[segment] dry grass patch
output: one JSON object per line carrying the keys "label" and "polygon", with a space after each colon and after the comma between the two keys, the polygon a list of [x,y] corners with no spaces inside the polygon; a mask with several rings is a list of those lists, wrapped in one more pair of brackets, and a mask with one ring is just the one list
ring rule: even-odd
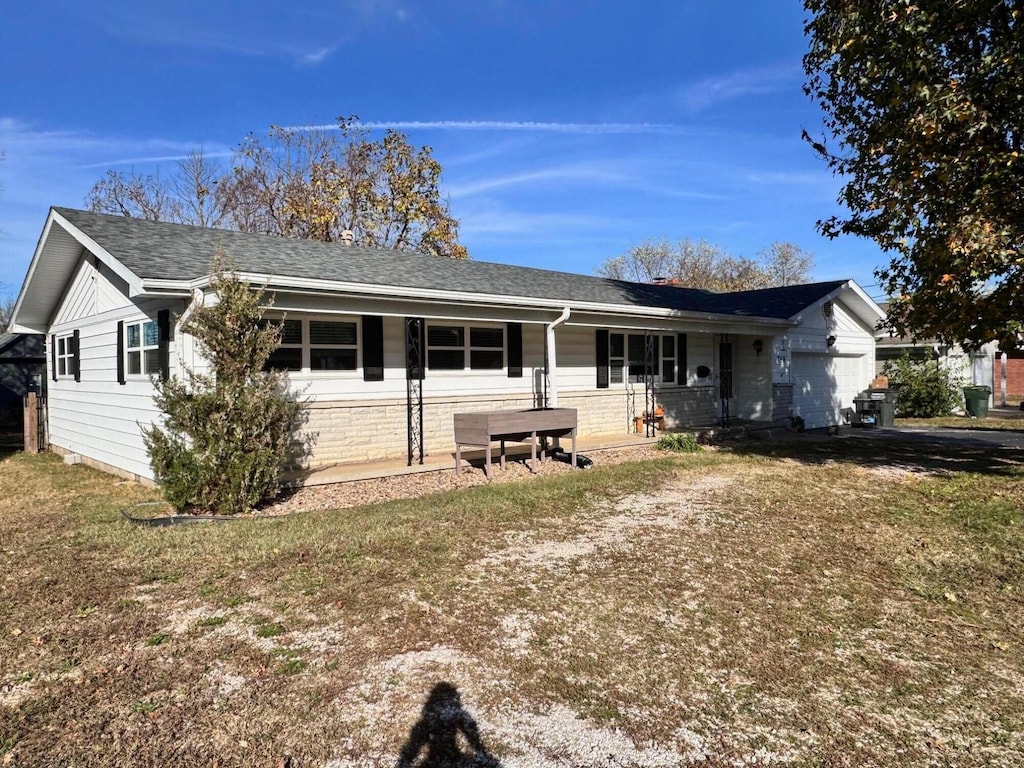
{"label": "dry grass patch", "polygon": [[1019,608],[1024,578],[1024,479],[1020,453],[962,451],[837,440],[823,443],[757,444],[719,453],[666,458],[443,493],[415,500],[214,526],[137,529],[117,519],[118,506],[148,494],[86,470],[43,458],[15,456],[0,464],[0,525],[5,565],[0,602],[12,621],[0,636],[0,759],[15,765],[275,765],[289,755],[293,766],[394,766],[435,685],[451,681],[501,766],[854,765],[1015,765],[1024,746],[1024,628]]}

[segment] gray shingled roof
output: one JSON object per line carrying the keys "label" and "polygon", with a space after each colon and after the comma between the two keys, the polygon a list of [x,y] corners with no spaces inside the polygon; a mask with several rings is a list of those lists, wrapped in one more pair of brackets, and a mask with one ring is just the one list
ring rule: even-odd
{"label": "gray shingled roof", "polygon": [[680,311],[754,317],[788,319],[844,284],[840,281],[722,294],[694,289],[625,282],[591,276],[471,260],[458,260],[423,254],[284,238],[106,215],[65,208],[54,209],[142,279],[192,280],[207,275],[214,250],[220,247],[240,271],[269,275],[429,290],[441,290],[553,300],[564,303],[591,302],[615,305],[656,307]]}

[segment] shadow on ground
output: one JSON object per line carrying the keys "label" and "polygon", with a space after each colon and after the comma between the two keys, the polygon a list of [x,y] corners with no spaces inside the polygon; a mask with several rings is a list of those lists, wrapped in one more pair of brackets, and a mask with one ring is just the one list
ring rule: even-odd
{"label": "shadow on ground", "polygon": [[440,682],[434,686],[423,706],[420,718],[412,728],[408,739],[401,751],[396,768],[501,768],[501,763],[484,748],[476,722],[462,704],[460,695],[455,686],[447,682]]}
{"label": "shadow on ground", "polygon": [[749,440],[733,443],[727,447],[737,454],[789,459],[809,464],[847,463],[869,468],[901,468],[909,471],[936,473],[967,472],[991,475],[1018,476],[1024,471],[1024,448],[1006,447],[971,439],[953,440],[939,436],[913,435],[886,433],[867,433],[855,436],[798,436],[760,441]]}

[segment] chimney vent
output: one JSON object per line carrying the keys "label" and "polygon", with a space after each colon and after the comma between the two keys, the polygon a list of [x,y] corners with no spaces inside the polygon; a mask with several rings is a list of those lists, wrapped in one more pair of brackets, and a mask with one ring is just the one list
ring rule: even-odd
{"label": "chimney vent", "polygon": [[667,282],[667,278],[660,276],[652,278],[652,283],[655,285],[666,285],[668,281]]}
{"label": "chimney vent", "polygon": [[340,240],[343,245],[349,245],[353,244],[354,240],[354,231],[347,229],[341,231]]}

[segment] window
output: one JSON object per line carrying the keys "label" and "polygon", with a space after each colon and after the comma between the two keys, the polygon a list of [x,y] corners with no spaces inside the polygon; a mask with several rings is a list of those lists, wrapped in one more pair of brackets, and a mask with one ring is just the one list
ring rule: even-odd
{"label": "window", "polygon": [[125,325],[125,341],[126,371],[128,375],[147,375],[160,373],[159,332],[158,322],[152,321],[145,321]]}
{"label": "window", "polygon": [[[647,359],[646,334],[636,334],[610,333],[608,362],[609,370],[609,382],[621,384],[629,377],[629,381],[643,381]],[[656,378],[660,377],[661,383],[669,384],[674,383],[677,363],[676,338],[671,335],[654,335],[652,351],[653,373]]]}
{"label": "window", "polygon": [[619,333],[612,333],[610,337],[609,374],[611,383],[623,383],[623,377],[625,354],[625,338],[623,334]]}
{"label": "window", "polygon": [[464,370],[467,366],[473,370],[503,370],[505,359],[505,335],[503,326],[493,326],[429,325],[427,329],[427,368],[433,370]]}
{"label": "window", "polygon": [[676,344],[676,340],[674,336],[665,335],[662,339],[662,360],[661,375],[663,383],[674,383],[676,380],[676,354],[675,350]]}
{"label": "window", "polygon": [[74,339],[72,335],[58,337],[56,347],[56,372],[59,377],[69,377],[74,376],[74,359],[75,355],[74,346]]}
{"label": "window", "polygon": [[358,367],[358,323],[354,321],[339,321],[286,319],[263,321],[267,323],[281,323],[281,340],[279,346],[272,352],[265,365],[265,369],[296,371],[307,369],[312,372],[323,371],[355,371]]}
{"label": "window", "polygon": [[[301,320],[268,321],[281,323],[281,340],[278,347],[272,352],[264,366],[264,370],[279,370],[298,371],[302,369],[302,345],[303,339]],[[260,324],[265,326],[269,322],[265,321]]]}
{"label": "window", "polygon": [[334,370],[353,371],[357,369],[358,335],[356,322],[341,322],[310,320],[309,325],[310,349],[310,367],[311,371]]}
{"label": "window", "polygon": [[474,370],[502,370],[504,366],[504,329],[499,327],[470,327],[470,368]]}

